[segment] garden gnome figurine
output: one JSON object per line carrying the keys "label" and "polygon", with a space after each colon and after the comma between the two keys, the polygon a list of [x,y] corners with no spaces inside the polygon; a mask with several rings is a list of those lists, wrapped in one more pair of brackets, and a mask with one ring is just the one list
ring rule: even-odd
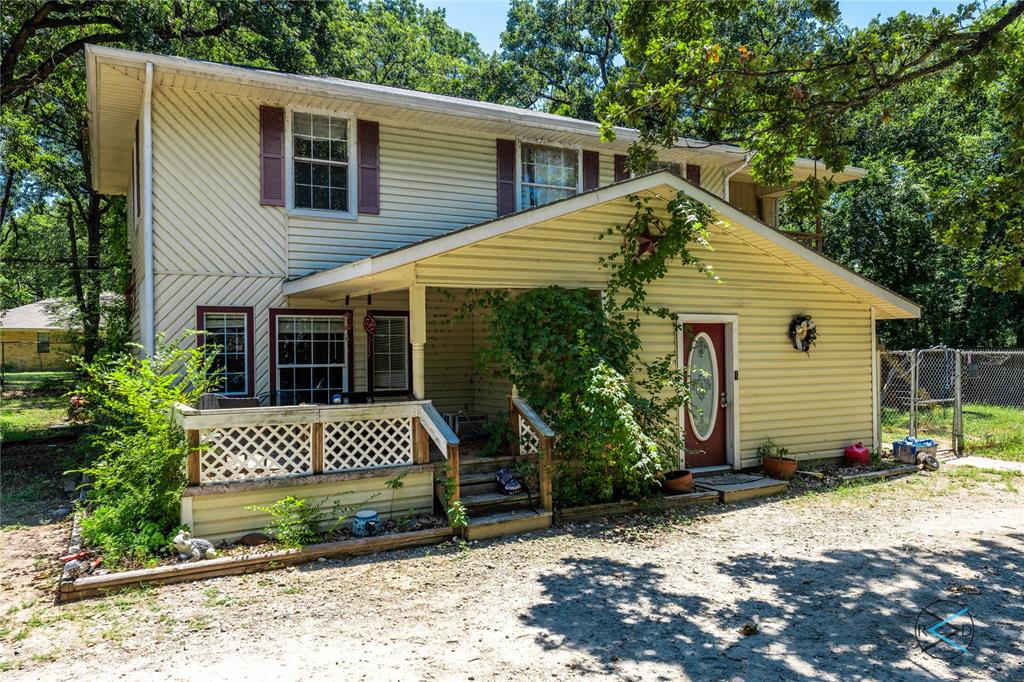
{"label": "garden gnome figurine", "polygon": [[192,538],[191,534],[187,531],[182,530],[178,532],[173,541],[175,548],[178,553],[179,559],[183,561],[190,560],[198,560],[216,557],[216,552],[213,547],[212,543],[204,539],[196,538]]}

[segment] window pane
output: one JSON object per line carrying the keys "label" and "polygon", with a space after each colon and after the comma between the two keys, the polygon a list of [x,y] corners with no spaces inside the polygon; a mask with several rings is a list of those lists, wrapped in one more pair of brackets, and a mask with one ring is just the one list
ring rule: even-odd
{"label": "window pane", "polygon": [[242,313],[205,313],[203,322],[205,333],[204,342],[212,353],[215,353],[212,366],[212,370],[218,378],[218,390],[223,393],[244,393],[248,392],[247,377],[247,344],[246,315]]}
{"label": "window pane", "polygon": [[522,177],[520,202],[522,208],[537,206],[575,194],[578,186],[578,154],[576,150],[571,149],[533,145],[522,145],[521,150],[522,165],[521,172]]}
{"label": "window pane", "polygon": [[343,212],[349,211],[347,191],[348,183],[348,119],[297,113],[293,115],[293,171],[294,207]]}
{"label": "window pane", "polygon": [[284,329],[291,329],[296,340],[285,344],[278,342],[278,364],[281,390],[291,390],[288,399],[292,402],[330,403],[334,394],[342,394],[345,390],[344,377],[347,371],[346,362],[346,329],[345,318],[337,315],[298,315],[277,317],[279,337]]}

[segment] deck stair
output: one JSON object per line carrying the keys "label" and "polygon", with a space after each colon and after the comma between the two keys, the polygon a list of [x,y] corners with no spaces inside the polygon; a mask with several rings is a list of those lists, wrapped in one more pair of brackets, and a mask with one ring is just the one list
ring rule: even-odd
{"label": "deck stair", "polygon": [[[500,467],[514,468],[515,458],[509,455],[493,457],[469,456],[460,460],[460,498],[465,506],[469,520],[465,535],[467,540],[475,540],[514,534],[549,527],[552,521],[552,512],[544,509],[537,489],[514,495],[504,495],[496,481],[495,474]],[[444,489],[439,485],[437,492],[439,499],[443,499]]]}

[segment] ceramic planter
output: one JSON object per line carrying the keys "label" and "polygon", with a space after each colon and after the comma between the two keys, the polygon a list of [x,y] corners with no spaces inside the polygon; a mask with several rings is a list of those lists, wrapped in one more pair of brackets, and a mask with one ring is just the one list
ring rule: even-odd
{"label": "ceramic planter", "polygon": [[761,459],[764,472],[769,476],[781,480],[789,480],[794,476],[797,470],[798,464],[797,460],[788,458],[774,457],[765,457]]}
{"label": "ceramic planter", "polygon": [[688,470],[667,471],[664,475],[664,479],[661,484],[663,491],[667,494],[680,494],[692,492],[694,485],[692,472]]}

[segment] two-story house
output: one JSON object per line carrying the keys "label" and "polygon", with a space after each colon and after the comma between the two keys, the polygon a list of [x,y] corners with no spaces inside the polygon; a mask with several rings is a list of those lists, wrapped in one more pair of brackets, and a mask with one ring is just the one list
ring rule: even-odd
{"label": "two-story house", "polygon": [[[698,451],[689,466],[738,468],[757,464],[756,446],[769,436],[803,458],[833,457],[854,440],[878,446],[875,321],[919,316],[919,307],[845,268],[775,227],[778,197],[786,190],[753,183],[744,149],[692,140],[661,151],[649,174],[630,178],[624,157],[636,131],[618,129],[615,143],[601,143],[597,124],[531,110],[344,80],[292,74],[91,46],[86,50],[93,182],[100,192],[126,195],[134,279],[131,290],[134,335],[150,351],[157,338],[199,328],[220,345],[224,395],[259,397],[264,405],[323,404],[413,396],[456,418],[507,411],[510,387],[474,366],[473,353],[486,339],[481,319],[451,317],[464,290],[558,285],[603,290],[608,276],[597,261],[610,250],[596,235],[631,216],[630,195],[649,195],[663,201],[682,191],[708,205],[719,220],[712,233],[713,251],[702,255],[721,277],[721,284],[679,267],[651,288],[651,301],[671,308],[695,331],[685,344],[665,320],[646,320],[641,333],[651,356],[675,352],[682,366],[699,345],[715,386],[702,417],[679,415]],[[811,316],[817,326],[818,342],[810,354],[796,351],[786,332],[795,315]],[[797,180],[819,171],[812,160],[798,159],[792,172]],[[864,175],[852,167],[834,177],[842,183]]]}

